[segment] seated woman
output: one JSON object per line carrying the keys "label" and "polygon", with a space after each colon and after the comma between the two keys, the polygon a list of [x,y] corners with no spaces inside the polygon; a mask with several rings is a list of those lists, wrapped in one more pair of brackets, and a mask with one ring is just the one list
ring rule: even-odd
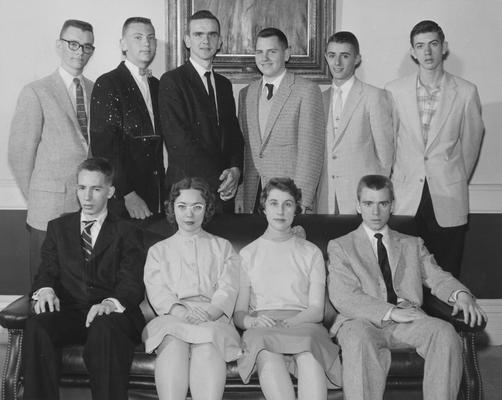
{"label": "seated woman", "polygon": [[339,348],[331,340],[327,330],[322,325],[325,297],[325,264],[321,251],[313,244],[293,234],[291,226],[296,213],[300,211],[301,192],[290,178],[273,178],[266,185],[261,196],[261,205],[268,222],[268,228],[262,236],[241,250],[241,283],[234,316],[235,324],[245,331],[243,338],[243,355],[238,361],[239,373],[246,384],[256,366],[263,393],[268,400],[284,400],[295,399],[295,394],[289,371],[298,378],[298,399],[327,399],[327,379],[336,386],[341,384],[341,366],[338,356]]}
{"label": "seated woman", "polygon": [[192,399],[222,399],[226,378],[226,362],[237,359],[241,353],[239,336],[231,320],[237,295],[239,282],[239,258],[228,241],[205,232],[201,226],[208,222],[214,213],[214,199],[208,184],[200,178],[185,178],[173,186],[166,207],[167,218],[171,223],[177,222],[178,231],[172,236],[150,247],[145,265],[144,280],[148,299],[158,316],[149,323],[142,332],[147,353],[156,350],[155,379],[159,399],[185,399],[189,385]]}

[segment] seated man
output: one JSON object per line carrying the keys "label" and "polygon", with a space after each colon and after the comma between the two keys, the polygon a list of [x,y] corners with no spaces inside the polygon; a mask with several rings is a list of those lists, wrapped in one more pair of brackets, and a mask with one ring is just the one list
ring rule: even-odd
{"label": "seated man", "polygon": [[464,321],[472,326],[482,323],[486,316],[467,288],[449,273],[442,270],[425,247],[421,238],[405,235],[390,229],[387,225],[393,207],[394,195],[392,183],[388,178],[380,175],[366,175],[359,182],[357,192],[357,209],[363,221],[360,227],[347,235],[331,241],[328,246],[329,258],[329,297],[339,312],[331,331],[337,338],[342,350],[343,362],[343,389],[346,400],[382,399],[387,375],[391,361],[390,348],[402,346],[412,346],[425,360],[423,390],[423,399],[453,400],[457,398],[462,372],[462,352],[460,340],[451,324],[426,315],[421,309],[423,293],[422,285],[429,287],[434,295],[443,301],[452,304],[454,316],[461,310],[464,314]]}
{"label": "seated man", "polygon": [[77,196],[81,207],[81,211],[65,215],[49,222],[46,238],[42,246],[41,265],[33,286],[34,312],[27,320],[23,346],[24,400],[41,399],[53,400],[59,398],[59,384],[60,347],[69,344],[84,344],[84,360],[90,376],[92,396],[94,400],[127,400],[128,377],[133,355],[134,346],[140,342],[141,332],[145,322],[138,305],[144,297],[143,273],[144,253],[138,231],[107,212],[107,200],[113,196],[113,167],[102,157],[85,160],[78,168]]}

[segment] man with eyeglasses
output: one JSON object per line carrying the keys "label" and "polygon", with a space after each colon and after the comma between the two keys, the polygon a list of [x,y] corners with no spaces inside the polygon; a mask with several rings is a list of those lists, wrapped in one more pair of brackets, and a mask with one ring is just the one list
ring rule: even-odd
{"label": "man with eyeglasses", "polygon": [[40,263],[40,247],[45,237],[48,221],[68,212],[78,211],[79,207],[76,195],[76,176],[77,166],[87,158],[89,149],[88,120],[89,104],[93,83],[81,75],[94,51],[93,27],[87,22],[76,20],[68,20],[63,23],[59,38],[56,42],[56,49],[61,61],[59,68],[51,75],[26,85],[21,92],[11,126],[8,152],[10,165],[15,178],[27,203],[27,223],[30,234],[30,276],[32,281]]}
{"label": "man with eyeglasses", "polygon": [[116,190],[110,202],[110,211],[125,218],[144,219],[163,213],[164,184],[163,145],[160,133],[160,124],[158,112],[158,92],[159,82],[147,68],[155,57],[157,44],[154,28],[150,19],[139,17],[130,17],[124,22],[120,44],[125,60],[115,69],[96,79],[91,101],[91,120],[90,127],[92,156],[106,157],[112,163],[116,172],[114,183]]}

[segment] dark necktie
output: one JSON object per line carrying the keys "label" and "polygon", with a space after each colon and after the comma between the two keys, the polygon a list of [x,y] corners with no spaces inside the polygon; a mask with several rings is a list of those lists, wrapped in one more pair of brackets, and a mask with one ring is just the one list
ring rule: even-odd
{"label": "dark necktie", "polygon": [[381,233],[377,233],[373,236],[377,239],[377,244],[378,262],[383,276],[387,291],[387,302],[394,304],[397,304],[397,296],[394,290],[392,282],[392,276],[388,256],[387,251],[384,245],[382,240],[383,236]]}
{"label": "dark necktie", "polygon": [[268,90],[267,96],[267,100],[270,100],[273,96],[273,91],[274,85],[269,83],[266,83],[265,85]]}
{"label": "dark necktie", "polygon": [[82,231],[81,238],[81,244],[84,257],[85,261],[88,262],[92,253],[93,248],[92,244],[91,229],[96,220],[92,220],[88,221],[83,221],[84,227]]}
{"label": "dark necktie", "polygon": [[215,94],[213,86],[211,82],[211,73],[212,72],[208,71],[203,75],[205,75],[207,82],[208,91],[209,95],[209,100],[214,113],[214,115],[217,119],[218,121],[218,116],[216,103],[215,98]]}
{"label": "dark necktie", "polygon": [[83,136],[88,144],[87,119],[85,108],[83,88],[82,87],[79,79],[74,77],[73,81],[75,85],[76,91],[76,107],[77,119]]}

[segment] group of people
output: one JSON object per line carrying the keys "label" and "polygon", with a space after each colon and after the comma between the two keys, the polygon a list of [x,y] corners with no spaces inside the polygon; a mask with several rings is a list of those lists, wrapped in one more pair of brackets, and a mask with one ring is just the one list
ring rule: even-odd
{"label": "group of people", "polygon": [[[428,399],[455,399],[458,391],[462,367],[460,341],[452,327],[422,312],[422,283],[429,287],[436,296],[463,312],[466,323],[481,324],[486,317],[471,294],[454,276],[458,276],[468,213],[468,183],[478,156],[484,128],[476,86],[443,70],[448,48],[442,29],[433,21],[421,21],[410,32],[411,55],[419,71],[379,89],[358,80],[354,72],[362,61],[357,37],[343,30],[329,37],[324,55],[333,79],[332,87],[322,94],[318,85],[287,71],[286,64],[291,55],[286,35],[276,28],[264,28],[255,37],[255,60],[262,77],[240,91],[237,114],[231,82],[211,68],[222,41],[218,18],[204,9],[190,16],[184,40],[191,59],[157,80],[148,69],[156,54],[155,30],[149,18],[133,17],[124,22],[120,44],[125,60],[93,83],[81,75],[94,50],[93,27],[85,21],[66,20],[56,44],[62,65],[50,76],[27,85],[21,93],[12,124],[9,151],[10,166],[27,201],[34,311],[27,324],[23,349],[25,399],[58,399],[58,347],[68,343],[85,343],[84,355],[94,399],[126,399],[129,372],[135,345],[143,339],[147,352],[156,352],[155,380],[160,399],[182,399],[189,388],[194,399],[222,398],[228,361],[236,360],[244,383],[256,369],[266,399],[295,399],[290,373],[298,376],[298,398],[324,399],[329,385],[342,386],[347,399],[381,399],[390,362],[390,347],[407,344],[425,358],[424,397]],[[329,243],[328,282],[322,252],[290,227],[296,213],[362,214],[362,224],[356,231]],[[263,235],[236,254],[229,242],[202,229],[215,212],[250,213],[263,211],[269,224]],[[163,214],[179,228],[176,234],[144,251],[140,233],[124,219],[153,219]],[[391,213],[415,216],[421,239],[404,235],[386,227]],[[322,325],[327,285],[329,298],[339,313],[329,333]],[[144,291],[158,316],[146,325],[139,307]],[[235,326],[244,332],[241,339]]]}

